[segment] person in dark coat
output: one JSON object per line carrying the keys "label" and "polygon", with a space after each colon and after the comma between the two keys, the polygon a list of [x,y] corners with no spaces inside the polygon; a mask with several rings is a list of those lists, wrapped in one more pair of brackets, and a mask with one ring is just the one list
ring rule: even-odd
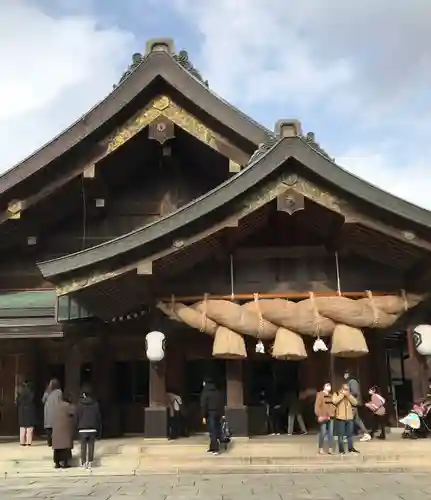
{"label": "person in dark coat", "polygon": [[207,426],[210,438],[210,443],[208,451],[214,454],[219,454],[219,444],[221,429],[221,420],[224,413],[224,403],[222,393],[216,386],[213,380],[208,378],[204,381],[204,385],[201,393],[200,404],[203,417],[203,421]]}
{"label": "person in dark coat", "polygon": [[100,431],[101,425],[101,415],[98,402],[92,397],[92,389],[88,386],[84,386],[82,390],[80,399],[76,407],[76,424],[78,431],[81,448],[81,466],[86,468],[91,469],[94,458],[95,442],[97,435]]}
{"label": "person in dark coat", "polygon": [[52,423],[52,439],[53,457],[55,468],[66,468],[70,467],[70,461],[72,457],[73,440],[75,429],[75,410],[73,406],[70,402],[70,398],[62,397],[62,400],[55,406]]}
{"label": "person in dark coat", "polygon": [[32,446],[33,432],[36,423],[36,412],[34,398],[34,393],[31,388],[29,382],[24,381],[21,386],[17,396],[16,403],[18,410],[18,421],[20,429],[20,442],[21,446]]}
{"label": "person in dark coat", "polygon": [[52,436],[53,420],[56,407],[62,400],[63,397],[59,381],[56,379],[52,379],[49,383],[45,392],[42,399],[42,403],[44,404],[44,428],[46,432],[47,438],[47,442],[48,446],[52,446]]}

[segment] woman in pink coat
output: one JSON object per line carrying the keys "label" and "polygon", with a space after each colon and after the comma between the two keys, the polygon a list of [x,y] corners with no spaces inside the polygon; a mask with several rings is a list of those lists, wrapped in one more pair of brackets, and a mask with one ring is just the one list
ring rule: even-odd
{"label": "woman in pink coat", "polygon": [[373,413],[372,429],[370,434],[372,438],[373,438],[379,429],[380,433],[377,439],[386,439],[385,425],[386,419],[386,412],[385,405],[386,401],[381,395],[378,386],[374,386],[369,389],[370,401],[364,405]]}

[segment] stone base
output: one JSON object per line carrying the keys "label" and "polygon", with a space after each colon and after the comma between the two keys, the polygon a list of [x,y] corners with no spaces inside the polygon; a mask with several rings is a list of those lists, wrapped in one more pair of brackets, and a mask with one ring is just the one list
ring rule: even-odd
{"label": "stone base", "polygon": [[145,438],[166,438],[168,434],[167,409],[166,407],[146,407],[145,410]]}
{"label": "stone base", "polygon": [[239,407],[225,407],[225,414],[228,420],[231,431],[234,437],[248,437],[249,433],[248,424],[248,412],[246,406]]}

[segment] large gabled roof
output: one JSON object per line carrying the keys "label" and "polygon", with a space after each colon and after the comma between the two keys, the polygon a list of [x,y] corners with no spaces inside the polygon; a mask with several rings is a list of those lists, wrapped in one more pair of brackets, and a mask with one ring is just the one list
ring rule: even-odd
{"label": "large gabled roof", "polygon": [[[182,95],[209,116],[251,145],[251,149],[266,141],[272,133],[217,95],[176,61],[172,54],[165,50],[154,50],[149,52],[135,70],[103,100],[78,119],[75,123],[30,156],[0,176],[0,195],[36,173],[58,158],[78,145],[83,139],[87,139],[106,123],[113,118],[137,99],[142,92],[158,79],[162,79],[171,87]],[[158,47],[163,42],[159,41]]]}
{"label": "large gabled roof", "polygon": [[176,211],[161,219],[120,237],[82,251],[49,261],[39,263],[39,267],[45,278],[55,280],[62,275],[78,271],[94,264],[101,264],[119,256],[123,256],[141,247],[166,237],[223,207],[253,188],[280,169],[292,158],[301,164],[304,172],[316,177],[342,191],[357,200],[397,218],[401,226],[408,229],[419,226],[426,230],[431,229],[431,212],[411,204],[387,193],[349,173],[310,146],[301,137],[286,137],[281,139],[262,155],[256,155],[248,167],[213,190]]}

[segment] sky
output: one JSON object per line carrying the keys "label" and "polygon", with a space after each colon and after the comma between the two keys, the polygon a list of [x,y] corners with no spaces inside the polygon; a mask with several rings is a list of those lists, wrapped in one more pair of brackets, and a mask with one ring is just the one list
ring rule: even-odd
{"label": "sky", "polygon": [[214,91],[255,119],[271,129],[279,118],[295,118],[301,121],[304,132],[313,131],[319,144],[344,168],[389,192],[431,210],[431,57],[431,0],[362,0],[358,2],[342,0],[102,0],[0,0],[0,173],[5,171],[50,140],[108,94],[128,65],[134,52],[144,52],[146,39],[168,36],[174,40],[176,50],[187,49],[190,58]]}

